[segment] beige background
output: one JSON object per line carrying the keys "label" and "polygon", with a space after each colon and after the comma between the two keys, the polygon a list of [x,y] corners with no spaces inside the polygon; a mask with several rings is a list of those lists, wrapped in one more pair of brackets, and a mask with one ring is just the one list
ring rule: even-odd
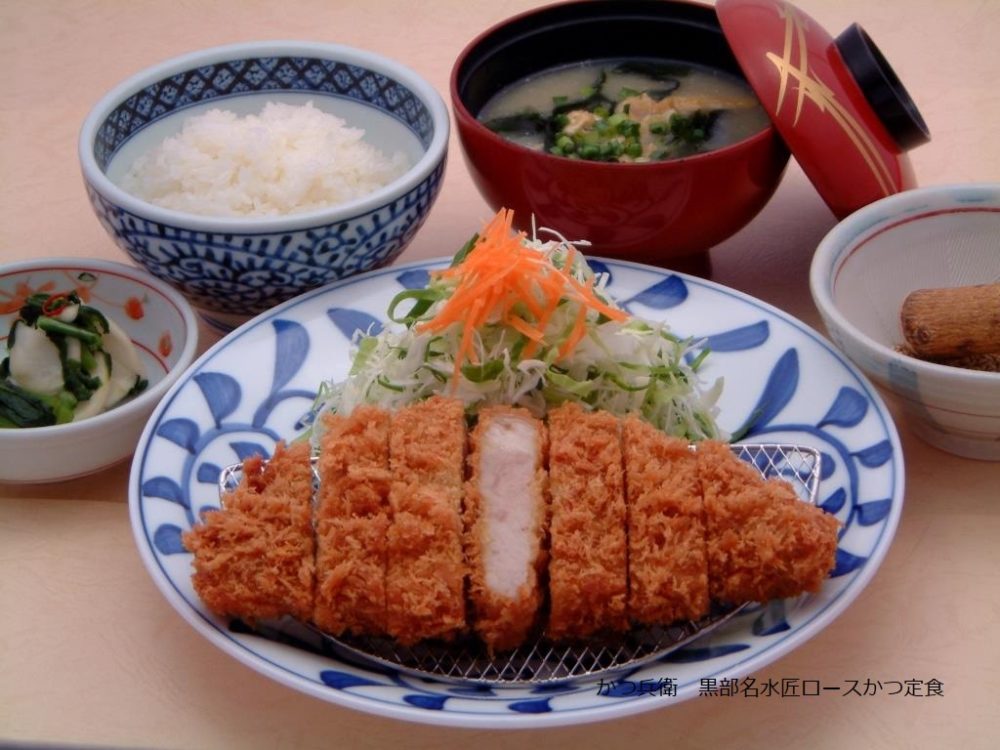
{"label": "beige background", "polygon": [[[1000,465],[953,458],[923,445],[901,425],[907,472],[906,504],[896,540],[876,578],[847,612],[813,640],[756,675],[760,679],[788,677],[823,681],[937,679],[944,683],[944,697],[705,698],[608,723],[534,732],[476,732],[405,724],[345,710],[273,683],[217,650],[185,624],[156,591],[132,544],[126,504],[127,463],[66,485],[0,486],[0,740],[172,748],[377,747],[554,747],[735,747],[992,748],[1000,741],[1000,639]],[[91,213],[77,169],[76,134],[85,114],[106,90],[144,66],[201,47],[250,39],[295,38],[338,42],[383,52],[417,69],[445,95],[452,60],[477,31],[535,3],[519,0],[216,0],[0,0],[0,263],[49,254],[123,259]],[[858,20],[875,39],[915,97],[933,132],[934,140],[911,155],[922,185],[1000,179],[1000,3],[996,0],[800,0],[798,5],[834,34]],[[767,300],[817,327],[820,323],[807,289],[810,254],[835,220],[794,163],[773,200],[751,226],[712,252],[716,280]],[[452,157],[439,203],[402,261],[451,254],[488,215],[452,142]],[[205,331],[202,349],[215,339]]]}

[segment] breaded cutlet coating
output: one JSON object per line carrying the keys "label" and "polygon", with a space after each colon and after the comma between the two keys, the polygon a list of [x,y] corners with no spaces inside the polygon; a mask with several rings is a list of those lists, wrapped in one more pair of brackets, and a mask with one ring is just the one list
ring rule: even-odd
{"label": "breaded cutlet coating", "polygon": [[584,638],[603,631],[620,631],[627,627],[626,605],[627,581],[626,515],[619,419],[606,412],[586,412],[578,404],[568,403],[549,411],[549,440],[550,542],[549,580],[550,609],[547,633],[553,640]]}
{"label": "breaded cutlet coating", "polygon": [[316,599],[313,621],[319,628],[333,635],[346,633],[377,635],[386,631],[386,536],[390,523],[389,494],[390,481],[389,460],[390,412],[371,406],[360,406],[347,416],[328,414],[320,446],[319,470],[320,486],[315,520],[317,545],[316,560]]}
{"label": "breaded cutlet coating", "polygon": [[469,569],[469,596],[473,628],[491,651],[510,650],[523,643],[537,620],[543,596],[540,578],[546,558],[543,542],[547,514],[545,492],[547,475],[545,469],[546,431],[544,423],[525,409],[495,406],[482,409],[470,438],[469,473],[465,494],[466,553]]}
{"label": "breaded cutlet coating", "polygon": [[629,576],[628,614],[631,621],[648,625],[669,623],[679,620],[696,620],[708,613],[709,596],[701,488],[696,457],[685,440],[667,435],[649,424],[633,416],[625,419],[623,426],[623,446],[628,524]]}
{"label": "breaded cutlet coating", "polygon": [[792,486],[780,479],[764,480],[756,469],[737,458],[726,444],[706,440],[698,445],[697,454],[705,511],[710,593],[713,599],[734,603],[749,601],[763,602],[818,591],[835,564],[838,524],[836,519],[819,508],[799,500]]}
{"label": "breaded cutlet coating", "polygon": [[208,608],[217,615],[238,617],[251,622],[289,615],[304,620],[310,619],[313,609],[314,587],[314,542],[311,512],[313,478],[308,444],[302,443],[287,447],[279,443],[272,458],[265,464],[261,456],[255,456],[243,462],[244,477],[237,489],[223,497],[221,510],[203,513],[202,522],[183,535],[184,546],[194,554],[192,580],[195,590]]}
{"label": "breaded cutlet coating", "polygon": [[463,492],[466,434],[463,404],[458,400],[435,396],[425,401],[402,408],[392,415],[390,433],[390,465],[392,476],[389,496],[392,515],[387,537],[387,573],[386,578],[387,632],[404,646],[430,638],[449,639],[466,629],[465,586],[466,568],[463,552],[462,496]]}

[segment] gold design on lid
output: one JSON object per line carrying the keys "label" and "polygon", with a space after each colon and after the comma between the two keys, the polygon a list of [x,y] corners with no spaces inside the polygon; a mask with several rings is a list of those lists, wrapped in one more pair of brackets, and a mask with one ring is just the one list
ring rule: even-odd
{"label": "gold design on lid", "polygon": [[[771,52],[766,53],[766,57],[778,70],[780,80],[776,106],[776,113],[781,111],[788,95],[791,82],[798,83],[793,127],[797,125],[806,100],[813,102],[819,111],[827,113],[851,141],[866,164],[885,196],[895,192],[892,175],[879,150],[869,134],[847,108],[837,100],[834,92],[809,70],[808,49],[806,33],[807,21],[791,6],[777,10],[785,21],[784,48],[781,56]],[[796,52],[797,64],[793,63],[793,56]]]}

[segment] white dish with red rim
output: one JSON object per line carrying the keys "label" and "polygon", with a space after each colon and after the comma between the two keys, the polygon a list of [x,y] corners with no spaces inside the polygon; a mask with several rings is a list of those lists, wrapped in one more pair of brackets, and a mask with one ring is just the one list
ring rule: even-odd
{"label": "white dish with red rim", "polygon": [[115,321],[134,343],[143,364],[148,385],[144,391],[105,412],[77,421],[49,426],[0,429],[0,482],[20,483],[61,481],[98,471],[130,457],[145,424],[157,403],[194,359],[198,335],[197,320],[189,303],[178,293],[144,271],[120,263],[84,258],[47,258],[0,265],[0,361],[7,356],[7,333],[27,295],[37,292],[56,293],[76,290],[82,299]]}

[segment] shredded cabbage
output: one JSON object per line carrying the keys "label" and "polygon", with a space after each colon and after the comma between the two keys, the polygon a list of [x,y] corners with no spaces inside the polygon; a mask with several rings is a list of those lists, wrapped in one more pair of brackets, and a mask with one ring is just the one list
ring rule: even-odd
{"label": "shredded cabbage", "polygon": [[[420,323],[433,319],[455,289],[455,282],[432,276],[427,289],[402,291],[389,305],[390,323],[376,335],[358,332],[352,342],[353,364],[345,381],[323,383],[317,402],[317,418],[328,410],[347,414],[361,404],[376,404],[391,410],[439,393],[461,399],[470,415],[484,405],[505,404],[525,407],[540,417],[551,407],[570,400],[622,416],[633,412],[666,433],[691,440],[724,439],[716,420],[722,378],[705,388],[697,373],[708,352],[701,341],[678,339],[664,322],[647,321],[631,316],[619,323],[594,310],[587,310],[584,338],[563,358],[558,353],[574,327],[581,303],[569,297],[560,300],[531,356],[523,356],[530,339],[497,318],[474,330],[473,355],[461,365],[457,380],[454,376],[462,326],[454,324],[440,333],[420,333]],[[534,237],[521,240],[561,270],[569,259],[572,278],[591,287],[600,300],[616,310],[622,309],[607,295],[604,274],[595,274],[580,253],[566,239],[548,230],[538,230]],[[477,238],[473,238],[454,259],[453,266],[461,263]],[[537,234],[554,235],[543,242]]]}

